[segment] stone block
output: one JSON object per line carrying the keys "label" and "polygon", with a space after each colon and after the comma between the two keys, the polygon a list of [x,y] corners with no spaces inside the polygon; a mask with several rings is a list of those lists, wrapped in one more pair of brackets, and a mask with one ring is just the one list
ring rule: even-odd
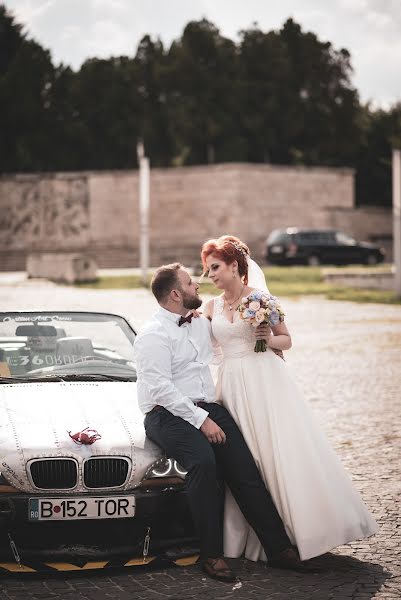
{"label": "stone block", "polygon": [[43,278],[57,282],[72,283],[88,281],[95,281],[97,274],[97,265],[93,258],[88,257],[81,253],[62,253],[58,252],[50,253],[37,253],[28,254],[27,261],[27,272],[29,278]]}
{"label": "stone block", "polygon": [[370,271],[362,269],[342,270],[329,270],[325,269],[323,272],[324,279],[327,283],[349,287],[384,290],[393,290],[395,285],[394,280],[394,272],[390,272]]}

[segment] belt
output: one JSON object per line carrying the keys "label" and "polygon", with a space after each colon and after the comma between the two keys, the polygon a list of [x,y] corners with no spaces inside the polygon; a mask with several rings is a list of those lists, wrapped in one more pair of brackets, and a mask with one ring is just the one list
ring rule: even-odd
{"label": "belt", "polygon": [[[192,403],[196,406],[205,407],[208,403],[204,401],[195,401]],[[152,412],[163,409],[163,408],[165,408],[160,405],[156,405],[146,414],[150,414]]]}

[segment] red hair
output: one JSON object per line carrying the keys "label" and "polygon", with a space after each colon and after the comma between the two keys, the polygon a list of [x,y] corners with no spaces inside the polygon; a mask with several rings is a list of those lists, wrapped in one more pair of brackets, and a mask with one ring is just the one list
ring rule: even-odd
{"label": "red hair", "polygon": [[224,235],[217,239],[210,239],[203,244],[201,252],[201,258],[204,271],[207,271],[206,260],[208,256],[213,255],[224,262],[228,265],[232,264],[236,260],[238,264],[238,271],[241,278],[243,278],[244,284],[247,285],[248,281],[248,265],[247,258],[250,254],[248,246],[238,238],[234,236]]}

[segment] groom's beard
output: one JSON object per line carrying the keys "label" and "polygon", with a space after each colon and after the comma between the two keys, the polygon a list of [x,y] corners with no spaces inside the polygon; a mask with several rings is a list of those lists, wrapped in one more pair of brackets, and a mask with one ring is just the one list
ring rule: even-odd
{"label": "groom's beard", "polygon": [[198,296],[194,296],[187,294],[189,293],[182,292],[183,296],[183,307],[187,309],[188,310],[193,310],[198,308],[202,305],[202,301]]}

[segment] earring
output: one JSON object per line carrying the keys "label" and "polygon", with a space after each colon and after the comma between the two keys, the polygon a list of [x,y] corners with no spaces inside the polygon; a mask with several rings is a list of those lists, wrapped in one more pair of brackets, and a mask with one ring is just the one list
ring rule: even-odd
{"label": "earring", "polygon": [[236,273],[237,272],[233,271],[233,278],[236,278]]}

